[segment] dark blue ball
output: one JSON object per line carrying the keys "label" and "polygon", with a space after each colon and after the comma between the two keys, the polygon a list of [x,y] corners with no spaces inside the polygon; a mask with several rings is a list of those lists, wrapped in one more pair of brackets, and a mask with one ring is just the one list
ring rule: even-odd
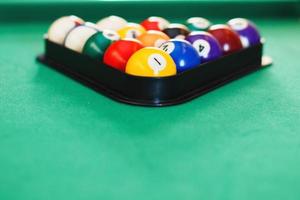
{"label": "dark blue ball", "polygon": [[201,59],[198,53],[194,47],[188,42],[184,40],[178,39],[172,39],[167,42],[163,43],[160,47],[160,49],[164,50],[166,52],[171,56],[175,63],[176,64],[177,72],[183,72],[190,69],[194,68],[200,65],[201,63]]}

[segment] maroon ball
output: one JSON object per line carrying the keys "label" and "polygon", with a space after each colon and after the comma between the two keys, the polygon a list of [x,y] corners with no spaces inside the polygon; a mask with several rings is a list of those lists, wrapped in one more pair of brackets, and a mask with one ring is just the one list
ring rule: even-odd
{"label": "maroon ball", "polygon": [[243,48],[239,35],[228,26],[226,25],[214,25],[209,28],[208,32],[212,34],[218,41],[221,46],[223,53],[223,55],[227,55],[238,51],[242,49]]}

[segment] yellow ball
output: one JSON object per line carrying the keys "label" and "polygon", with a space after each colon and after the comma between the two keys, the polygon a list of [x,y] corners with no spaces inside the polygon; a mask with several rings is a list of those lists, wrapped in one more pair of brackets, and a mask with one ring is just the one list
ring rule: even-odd
{"label": "yellow ball", "polygon": [[158,48],[154,47],[146,47],[139,50],[132,55],[128,61],[126,67],[126,73],[137,76],[150,77],[160,77],[171,76],[176,74],[176,65],[170,55],[168,54],[164,51]]}
{"label": "yellow ball", "polygon": [[145,28],[138,24],[134,23],[129,23],[124,27],[122,28],[117,31],[118,33],[121,38],[121,39],[130,38],[136,38],[141,35],[145,33],[146,32]]}

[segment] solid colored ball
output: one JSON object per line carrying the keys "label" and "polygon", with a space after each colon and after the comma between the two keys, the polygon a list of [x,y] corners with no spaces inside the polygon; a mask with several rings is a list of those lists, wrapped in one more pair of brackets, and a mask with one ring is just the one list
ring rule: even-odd
{"label": "solid colored ball", "polygon": [[106,30],[99,32],[98,32],[90,37],[85,44],[83,50],[83,54],[87,55],[93,58],[100,60],[102,60],[103,55],[105,51],[108,47],[113,41],[119,40],[119,36],[116,32],[109,30],[106,29]]}
{"label": "solid colored ball", "polygon": [[192,44],[194,48],[198,51],[198,53],[200,56],[203,63],[206,62],[214,60],[222,56],[222,50],[220,45],[216,39],[210,33],[202,31],[194,31],[186,37],[186,40]]}
{"label": "solid colored ball", "polygon": [[83,24],[84,22],[82,19],[76,16],[72,15],[73,16],[65,16],[58,19],[53,22],[50,27],[49,27],[47,36],[48,40],[49,40],[58,44],[59,44],[63,45],[66,37],[69,32],[74,28],[78,26]]}
{"label": "solid colored ball", "polygon": [[236,52],[242,49],[243,47],[240,39],[238,34],[229,27],[230,26],[224,25],[214,25],[210,27],[208,32],[212,34],[218,41],[221,46],[222,50],[224,55],[228,55],[228,54]]}
{"label": "solid colored ball", "polygon": [[168,27],[163,30],[163,32],[169,36],[170,38],[183,39],[189,34],[189,30],[188,29],[185,25],[181,24],[173,23],[174,24],[169,24]]}
{"label": "solid colored ball", "polygon": [[118,30],[117,32],[121,38],[121,39],[132,38],[136,38],[141,35],[145,33],[147,31],[144,28],[144,27],[139,24],[133,23],[128,23],[126,26]]}
{"label": "solid colored ball", "polygon": [[244,48],[245,48],[259,44],[260,42],[261,37],[259,32],[255,25],[250,21],[246,19],[242,18],[236,18],[229,21],[228,20],[228,25],[235,31],[239,34],[241,42],[242,42]]}
{"label": "solid colored ball", "polygon": [[158,47],[163,43],[169,40],[170,38],[164,33],[160,31],[151,30],[141,35],[137,38],[145,47]]}
{"label": "solid colored ball", "polygon": [[113,15],[112,16],[106,17],[102,19],[97,22],[97,25],[100,30],[104,30],[106,29],[116,31],[126,26],[127,25],[127,21],[121,17]]}
{"label": "solid colored ball", "polygon": [[198,53],[194,47],[188,42],[184,40],[178,39],[173,39],[163,44],[160,46],[160,50],[161,49],[168,53],[173,59],[176,65],[177,71],[178,72],[183,72],[190,69],[194,68],[200,65],[201,63],[201,59]]}
{"label": "solid colored ball", "polygon": [[66,37],[64,45],[68,48],[72,50],[77,52],[82,53],[84,45],[90,37],[100,31],[99,30],[95,29],[95,25],[91,23],[84,23],[86,24],[76,27],[70,31]]}
{"label": "solid colored ball", "polygon": [[147,30],[156,30],[160,31],[166,28],[170,23],[165,19],[161,17],[153,16],[151,17],[150,17],[146,19],[142,22],[141,23],[142,26]]}
{"label": "solid colored ball", "polygon": [[112,67],[121,71],[125,71],[126,64],[131,55],[140,49],[144,47],[143,46],[138,40],[134,39],[122,39],[124,40],[119,40],[111,44],[106,50],[104,54],[103,59],[104,63]]}
{"label": "solid colored ball", "polygon": [[176,74],[176,66],[170,55],[168,54],[164,51],[158,48],[154,47],[146,47],[139,50],[132,55],[128,61],[126,67],[126,73],[137,76],[150,77],[162,77],[174,75]]}
{"label": "solid colored ball", "polygon": [[186,22],[187,26],[190,31],[201,31],[206,30],[210,27],[211,23],[210,21],[204,18],[200,17],[193,17],[189,18]]}

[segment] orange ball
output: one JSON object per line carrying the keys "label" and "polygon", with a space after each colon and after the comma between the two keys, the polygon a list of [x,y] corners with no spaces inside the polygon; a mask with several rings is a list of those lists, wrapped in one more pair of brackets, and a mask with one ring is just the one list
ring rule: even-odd
{"label": "orange ball", "polygon": [[169,40],[170,38],[164,33],[160,31],[152,30],[150,30],[145,33],[137,37],[137,38],[144,46],[149,47],[158,47],[163,43]]}

